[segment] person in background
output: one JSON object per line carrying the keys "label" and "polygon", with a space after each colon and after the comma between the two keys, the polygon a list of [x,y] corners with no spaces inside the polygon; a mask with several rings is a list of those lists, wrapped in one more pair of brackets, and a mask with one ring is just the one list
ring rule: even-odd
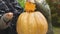
{"label": "person in background", "polygon": [[0,34],[17,34],[16,29],[16,23],[19,15],[23,12],[23,8],[21,7],[17,1],[18,0],[0,0]]}

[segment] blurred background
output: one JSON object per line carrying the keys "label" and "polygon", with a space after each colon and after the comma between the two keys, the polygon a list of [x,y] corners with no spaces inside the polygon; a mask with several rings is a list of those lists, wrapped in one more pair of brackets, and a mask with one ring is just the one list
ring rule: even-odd
{"label": "blurred background", "polygon": [[51,11],[52,22],[54,33],[55,34],[60,34],[60,0],[46,0],[48,3],[50,7]]}

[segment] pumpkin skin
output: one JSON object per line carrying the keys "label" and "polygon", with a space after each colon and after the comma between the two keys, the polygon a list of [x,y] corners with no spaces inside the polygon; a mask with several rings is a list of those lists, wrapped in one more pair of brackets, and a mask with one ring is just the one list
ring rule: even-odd
{"label": "pumpkin skin", "polygon": [[30,2],[26,2],[25,7],[25,11],[27,12],[23,12],[19,17],[17,21],[17,28],[16,26],[17,30],[17,33],[20,34],[46,34],[46,33],[48,29],[48,25],[46,20],[44,16],[41,12],[38,11],[34,12],[36,8],[35,7],[36,5],[35,4]]}
{"label": "pumpkin skin", "polygon": [[46,33],[48,29],[48,25],[46,20],[42,13],[41,13],[37,11],[38,12],[33,12],[31,13],[25,12],[20,15],[17,22],[17,33],[20,34],[46,34]]}

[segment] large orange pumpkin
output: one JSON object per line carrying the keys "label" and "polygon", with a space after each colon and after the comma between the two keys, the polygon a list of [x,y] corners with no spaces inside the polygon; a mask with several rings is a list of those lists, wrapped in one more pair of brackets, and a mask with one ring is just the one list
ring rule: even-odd
{"label": "large orange pumpkin", "polygon": [[[46,20],[42,13],[38,11],[34,12],[35,8],[35,4],[28,2],[26,2],[25,7],[25,11],[27,12],[23,12],[19,17],[17,23],[17,33],[20,34],[46,34],[46,33],[48,29],[48,25]],[[32,10],[31,8],[32,6]],[[30,8],[30,6],[31,6],[31,7]]]}

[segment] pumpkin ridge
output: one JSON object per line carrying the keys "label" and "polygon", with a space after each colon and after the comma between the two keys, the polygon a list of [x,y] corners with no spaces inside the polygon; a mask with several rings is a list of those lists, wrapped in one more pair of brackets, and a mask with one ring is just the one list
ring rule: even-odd
{"label": "pumpkin ridge", "polygon": [[[26,13],[22,13],[20,16],[21,16],[20,21],[21,19],[20,26],[21,27],[23,26],[21,25],[22,23],[21,24],[23,16],[26,16],[24,14]],[[22,28],[20,28],[21,32],[20,30],[21,33],[20,34],[24,33],[22,30]]]}
{"label": "pumpkin ridge", "polygon": [[[28,27],[29,25],[28,30],[29,33],[27,34],[31,34],[30,31],[31,31],[31,27],[29,21],[30,23],[30,18],[32,17],[28,16]],[[32,13],[29,13],[30,16]]]}
{"label": "pumpkin ridge", "polygon": [[36,34],[40,34],[38,32],[38,24],[35,17],[35,12],[34,14],[34,18],[36,23],[37,29]]}
{"label": "pumpkin ridge", "polygon": [[[26,19],[27,23],[26,21],[26,27],[24,28],[27,28],[26,30],[28,31],[29,29],[28,30],[28,25],[27,26],[28,22],[27,19],[28,21],[28,17],[29,13],[24,15],[26,16]],[[28,34],[28,33],[27,31],[26,34]]]}
{"label": "pumpkin ridge", "polygon": [[[35,19],[37,24],[37,33],[39,34],[39,33],[38,29],[39,31],[38,27],[39,29],[38,23],[39,23],[36,18],[38,17],[36,16],[38,15],[34,14],[35,15]],[[35,11],[35,13],[36,13],[36,12]],[[39,20],[39,19],[38,18],[38,20]],[[40,23],[41,25],[41,22]],[[40,27],[41,27],[41,26],[40,25]],[[40,33],[41,33],[41,32],[40,31]]]}
{"label": "pumpkin ridge", "polygon": [[[27,25],[28,27],[29,25],[29,13],[28,15],[27,18],[28,16],[27,21]],[[29,30],[29,26],[28,28],[28,30]],[[28,31],[28,34],[29,34],[29,31]]]}
{"label": "pumpkin ridge", "polygon": [[[36,13],[43,16],[39,16],[43,19],[42,20],[47,22],[47,19],[45,17],[42,13],[38,12]],[[49,25],[47,23],[45,24]]]}
{"label": "pumpkin ridge", "polygon": [[[35,33],[36,34],[36,30],[35,29],[36,29],[36,26],[35,25],[36,23],[35,23],[34,13],[29,13],[29,15],[31,15],[31,16],[29,16],[29,29],[30,31],[29,31],[29,34],[34,34]],[[30,33],[30,32],[32,32]],[[32,19],[32,20],[31,19]],[[32,21],[32,22],[31,22]]]}
{"label": "pumpkin ridge", "polygon": [[[42,14],[40,14],[39,12],[38,13],[37,12],[35,12],[35,19],[36,19],[38,25],[38,23],[40,22],[40,26],[41,27],[40,30],[42,33],[41,34],[44,34],[45,33],[46,34],[46,32],[45,31],[47,31],[47,30],[45,30],[46,29],[44,25],[44,23],[46,23],[44,18],[42,17]],[[40,16],[40,18],[43,18],[43,19],[39,19],[39,22],[37,21],[37,17],[39,18],[38,16]],[[44,33],[43,33],[43,30],[45,30]],[[40,21],[43,20],[42,22]],[[37,26],[39,28],[39,26]],[[44,28],[42,29],[42,28]],[[41,15],[41,16],[40,16]],[[44,20],[43,19],[44,19]],[[44,23],[43,22],[44,22]],[[43,24],[42,23],[43,23]],[[38,30],[39,30],[39,29]]]}

